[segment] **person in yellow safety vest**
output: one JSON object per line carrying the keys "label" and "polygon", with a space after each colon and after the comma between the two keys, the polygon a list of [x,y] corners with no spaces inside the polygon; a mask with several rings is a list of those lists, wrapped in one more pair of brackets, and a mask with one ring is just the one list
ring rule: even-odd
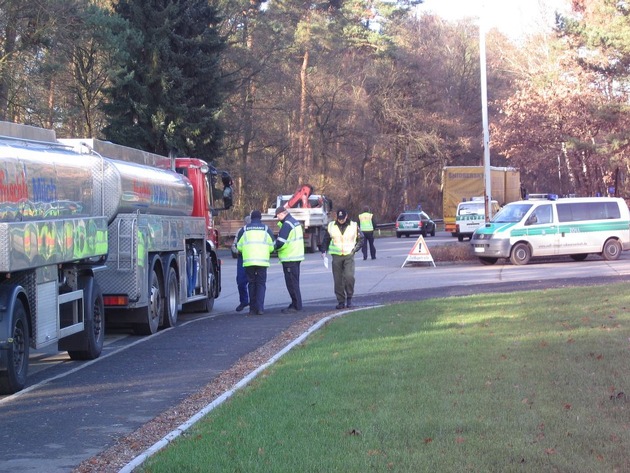
{"label": "person in yellow safety vest", "polygon": [[376,227],[376,223],[369,207],[365,205],[363,213],[358,216],[360,229],[364,236],[364,240],[362,246],[363,260],[367,260],[368,250],[368,243],[370,250],[370,255],[372,260],[376,259],[376,249],[374,243],[374,230]]}
{"label": "person in yellow safety vest", "polygon": [[[248,281],[244,266],[243,265],[243,256],[237,249],[237,240],[235,237],[232,247],[232,252],[237,254],[237,266],[236,279],[239,296],[239,304],[235,310],[240,312],[250,305],[249,302]],[[247,215],[244,219],[244,223],[245,225],[251,222],[250,215]]]}
{"label": "person in yellow safety vest", "polygon": [[321,253],[324,258],[327,250],[332,256],[332,269],[334,284],[334,290],[338,303],[335,309],[341,309],[352,306],[352,298],[354,294],[355,276],[355,268],[354,255],[362,247],[364,238],[357,223],[348,219],[348,215],[346,209],[339,209],[336,213],[336,220],[329,223],[324,236]]}
{"label": "person in yellow safety vest", "polygon": [[266,289],[267,269],[270,265],[270,255],[274,249],[274,236],[269,227],[261,222],[261,211],[255,210],[250,213],[251,222],[240,229],[237,235],[237,250],[243,255],[243,265],[247,276],[250,307],[249,315],[260,315],[264,314],[264,304]]}
{"label": "person in yellow safety vest", "polygon": [[304,245],[303,230],[301,225],[282,205],[276,209],[275,215],[279,220],[280,230],[275,245],[278,255],[279,261],[282,263],[286,286],[291,299],[291,304],[286,308],[282,310],[282,313],[294,313],[303,309],[300,287],[300,264],[304,259]]}

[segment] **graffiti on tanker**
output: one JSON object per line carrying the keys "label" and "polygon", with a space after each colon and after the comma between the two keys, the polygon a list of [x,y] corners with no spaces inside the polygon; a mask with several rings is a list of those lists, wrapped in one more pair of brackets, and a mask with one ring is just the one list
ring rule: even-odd
{"label": "graffiti on tanker", "polygon": [[153,204],[161,206],[170,204],[171,200],[169,197],[168,190],[162,186],[156,184],[152,184],[134,181],[131,193],[127,193],[125,197],[127,201],[133,201]]}
{"label": "graffiti on tanker", "polygon": [[13,270],[32,266],[50,264],[71,260],[80,260],[105,255],[108,250],[106,223],[101,219],[72,219],[70,220],[48,221],[37,221],[15,224],[10,226],[11,263]]}
{"label": "graffiti on tanker", "polygon": [[33,177],[30,181],[26,179],[23,172],[10,172],[6,169],[0,169],[0,221],[16,221],[50,217],[74,216],[82,214],[84,204],[76,201],[58,198],[58,186],[52,178],[44,177]]}

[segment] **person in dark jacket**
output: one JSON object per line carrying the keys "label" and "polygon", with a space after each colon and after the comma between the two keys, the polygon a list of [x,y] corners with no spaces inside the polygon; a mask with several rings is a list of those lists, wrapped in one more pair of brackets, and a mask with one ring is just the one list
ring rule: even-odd
{"label": "person in dark jacket", "polygon": [[[243,258],[241,253],[236,249],[237,239],[235,237],[232,247],[232,252],[237,254],[237,268],[236,279],[239,296],[239,304],[235,309],[238,313],[249,306],[249,297],[247,276],[243,264]],[[245,225],[251,222],[250,216],[248,214],[243,221]]]}
{"label": "person in dark jacket", "polygon": [[290,296],[291,302],[288,307],[282,310],[283,313],[293,313],[302,310],[302,300],[300,288],[300,264],[304,259],[304,247],[303,230],[301,225],[289,212],[285,207],[281,206],[276,209],[275,215],[279,220],[280,230],[275,245],[279,260],[283,266],[283,270],[286,286]]}
{"label": "person in dark jacket", "polygon": [[352,306],[352,298],[354,293],[355,277],[355,268],[354,255],[362,247],[364,237],[356,222],[349,220],[346,209],[339,209],[336,213],[336,220],[329,223],[324,236],[321,254],[325,258],[327,250],[332,256],[332,267],[335,295],[338,302],[336,308],[341,309]]}
{"label": "person in dark jacket", "polygon": [[264,304],[266,289],[267,269],[270,265],[270,255],[273,251],[274,247],[274,236],[269,227],[261,222],[261,212],[257,210],[251,212],[251,222],[243,227],[237,234],[237,250],[243,255],[243,264],[247,277],[250,302],[250,315],[262,315],[264,312]]}

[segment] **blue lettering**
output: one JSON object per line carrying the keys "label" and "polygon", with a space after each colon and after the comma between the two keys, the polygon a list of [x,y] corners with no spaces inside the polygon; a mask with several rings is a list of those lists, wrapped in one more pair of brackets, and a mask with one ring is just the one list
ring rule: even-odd
{"label": "blue lettering", "polygon": [[38,178],[34,178],[31,180],[32,184],[33,200],[36,202],[52,202],[57,200],[57,188],[52,178],[46,178],[40,177]]}

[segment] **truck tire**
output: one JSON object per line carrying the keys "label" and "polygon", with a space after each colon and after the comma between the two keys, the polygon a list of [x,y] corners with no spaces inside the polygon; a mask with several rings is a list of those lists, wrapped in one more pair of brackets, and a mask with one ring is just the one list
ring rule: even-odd
{"label": "truck tire", "polygon": [[318,252],[319,248],[318,249],[319,232],[315,232],[311,235],[310,244],[308,250],[309,253],[314,253]]}
{"label": "truck tire", "polygon": [[140,309],[143,315],[141,322],[134,324],[133,330],[136,335],[151,335],[157,332],[160,324],[160,319],[163,314],[163,295],[161,282],[154,263],[149,278],[149,290],[147,306]]}
{"label": "truck tire", "polygon": [[7,368],[6,371],[0,371],[0,393],[5,394],[12,394],[24,388],[27,376],[29,356],[29,330],[26,311],[22,302],[18,298],[14,305],[12,321],[9,334],[13,339],[6,353]]}
{"label": "truck tire", "polygon": [[90,360],[98,358],[101,354],[104,342],[105,330],[104,304],[101,290],[97,283],[94,281],[91,287],[87,287],[88,292],[85,301],[86,310],[85,319],[85,327],[84,331],[77,335],[84,337],[84,344],[88,347],[82,350],[68,350],[68,354],[72,360]]}
{"label": "truck tire", "polygon": [[464,236],[462,234],[458,234],[457,237],[459,242],[463,242],[464,240]]}
{"label": "truck tire", "polygon": [[162,326],[166,328],[174,327],[177,323],[179,302],[179,284],[177,274],[174,267],[170,266],[167,272],[165,291],[163,324]]}

